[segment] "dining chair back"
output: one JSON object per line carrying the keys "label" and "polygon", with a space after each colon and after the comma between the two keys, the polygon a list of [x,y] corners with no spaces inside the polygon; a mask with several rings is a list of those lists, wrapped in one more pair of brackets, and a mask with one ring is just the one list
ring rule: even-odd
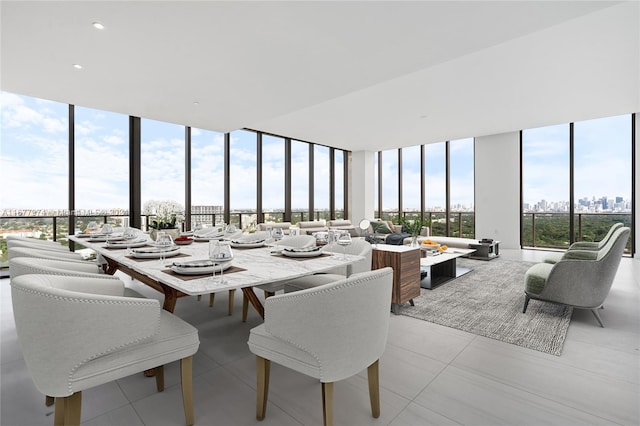
{"label": "dining chair back", "polygon": [[324,423],[330,425],[333,421],[333,383],[355,375],[367,368],[368,373],[370,400],[373,415],[376,419],[380,413],[378,361],[385,349],[388,334],[393,271],[389,267],[362,273],[317,287],[293,293],[275,295],[265,300],[265,322],[251,330],[248,345],[257,358],[257,420],[263,419],[266,411],[271,361],[320,380],[322,387]]}
{"label": "dining chair back", "polygon": [[22,247],[15,247],[8,250],[8,255],[9,259],[16,257],[27,257],[47,259],[58,260],[75,261],[85,263],[89,263],[80,254],[68,251],[46,250],[34,248]]}
{"label": "dining chair back", "polygon": [[192,357],[199,347],[198,333],[194,327],[161,308],[158,300],[152,299],[124,297],[124,284],[116,285],[110,280],[96,278],[27,274],[11,279],[13,309],[17,334],[28,370],[38,391],[55,398],[54,424],[79,424],[81,419],[81,395],[84,390],[150,369],[156,369],[156,386],[160,392],[164,385],[163,365],[177,360],[181,360],[181,375],[183,402],[187,426],[194,423],[192,389]]}

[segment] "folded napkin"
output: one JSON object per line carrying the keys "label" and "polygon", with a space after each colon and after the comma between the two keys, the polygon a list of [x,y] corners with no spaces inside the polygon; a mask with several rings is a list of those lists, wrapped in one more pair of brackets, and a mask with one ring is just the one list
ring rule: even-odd
{"label": "folded napkin", "polygon": [[216,263],[210,260],[201,260],[197,261],[182,261],[184,262],[177,261],[173,262],[173,266],[175,266],[181,268],[192,268],[207,267],[211,267],[216,265]]}
{"label": "folded napkin", "polygon": [[194,232],[194,236],[197,237],[208,237],[206,238],[220,237],[224,235],[224,232],[218,232],[217,228],[205,228]]}
{"label": "folded napkin", "polygon": [[313,252],[318,251],[322,248],[321,247],[313,246],[309,247],[284,247],[283,250],[289,252],[296,252],[300,253],[305,252]]}

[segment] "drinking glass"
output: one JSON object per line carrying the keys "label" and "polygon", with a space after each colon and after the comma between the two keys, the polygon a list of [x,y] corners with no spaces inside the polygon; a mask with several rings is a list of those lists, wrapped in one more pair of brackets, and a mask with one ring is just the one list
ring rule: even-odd
{"label": "drinking glass", "polygon": [[106,235],[108,239],[108,237],[113,233],[113,228],[110,224],[106,223],[102,226],[101,231],[101,233]]}
{"label": "drinking glass", "polygon": [[351,236],[349,232],[342,232],[338,237],[337,241],[338,245],[344,246],[343,247],[343,260],[347,260],[346,253],[346,247],[351,244],[352,241]]}
{"label": "drinking glass", "polygon": [[166,258],[165,254],[173,244],[172,236],[164,231],[159,231],[156,240],[155,245],[160,248],[160,262],[164,262]]}
{"label": "drinking glass", "polygon": [[91,233],[95,233],[99,228],[98,224],[94,221],[90,221],[87,225],[85,232],[91,234]]}
{"label": "drinking glass", "polygon": [[220,276],[219,283],[224,284],[225,282],[223,276],[224,265],[228,262],[233,261],[233,253],[229,244],[225,243],[221,244],[219,240],[212,241],[209,242],[209,259],[214,262],[214,266],[212,275],[212,279],[215,278],[215,265],[218,264],[220,265]]}
{"label": "drinking glass", "polygon": [[130,227],[127,227],[123,232],[122,238],[127,244],[127,254],[131,256],[131,248],[130,243],[137,238],[137,233],[135,229]]}
{"label": "drinking glass", "polygon": [[275,251],[278,251],[278,243],[283,237],[283,230],[280,228],[277,227],[272,229],[272,238],[274,239],[275,243]]}

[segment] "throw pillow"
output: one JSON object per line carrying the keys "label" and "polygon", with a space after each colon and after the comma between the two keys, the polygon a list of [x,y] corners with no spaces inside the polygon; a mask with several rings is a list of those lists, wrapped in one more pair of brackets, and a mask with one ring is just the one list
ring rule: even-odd
{"label": "throw pillow", "polygon": [[371,224],[374,233],[379,234],[389,234],[394,232],[389,228],[389,227],[387,223],[383,221],[372,221]]}

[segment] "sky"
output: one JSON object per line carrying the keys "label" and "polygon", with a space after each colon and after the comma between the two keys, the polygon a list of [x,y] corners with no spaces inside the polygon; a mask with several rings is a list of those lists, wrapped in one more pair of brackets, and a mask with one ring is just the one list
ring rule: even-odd
{"label": "sky", "polygon": [[[0,92],[2,118],[0,132],[0,178],[3,184],[0,202],[0,209],[65,209],[68,204],[67,174],[68,170],[68,105],[4,92]],[[128,116],[75,106],[75,138],[76,208],[97,211],[128,207]],[[631,199],[631,115],[626,115],[574,123],[576,199],[585,197],[620,196]],[[525,203],[534,204],[543,199],[550,201],[568,201],[569,124],[523,131],[523,187]],[[142,118],[142,160],[141,181],[143,205],[148,199],[184,201],[184,127]],[[193,128],[192,133],[192,205],[223,205],[223,164],[224,134]],[[256,133],[239,130],[231,133],[231,210],[256,208]],[[284,139],[263,135],[263,208],[284,210]],[[451,159],[451,204],[473,207],[473,138],[450,141]],[[426,209],[445,207],[445,143],[425,145],[426,183]],[[292,141],[292,208],[306,209],[308,201],[308,144]],[[420,209],[420,146],[403,148],[403,208]],[[382,152],[383,210],[397,210],[398,164],[397,149]],[[315,144],[314,159],[315,208],[329,208],[329,149]],[[336,150],[336,209],[343,208],[342,184],[343,180],[342,155]]]}

